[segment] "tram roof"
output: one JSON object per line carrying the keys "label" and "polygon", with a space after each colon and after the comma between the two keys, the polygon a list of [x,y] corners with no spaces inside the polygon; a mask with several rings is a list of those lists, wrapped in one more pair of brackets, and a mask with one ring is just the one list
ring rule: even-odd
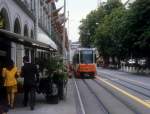
{"label": "tram roof", "polygon": [[77,50],[81,51],[82,50],[96,50],[96,48],[78,48]]}

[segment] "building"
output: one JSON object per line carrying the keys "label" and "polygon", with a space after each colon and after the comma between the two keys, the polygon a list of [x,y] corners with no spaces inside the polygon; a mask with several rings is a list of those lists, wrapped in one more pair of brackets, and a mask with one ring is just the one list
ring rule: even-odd
{"label": "building", "polygon": [[[20,67],[22,66],[22,58],[25,54],[29,56],[31,61],[34,61],[36,57],[45,57],[55,51],[61,49],[62,43],[62,37],[61,33],[57,31],[52,23],[52,17],[48,16],[56,9],[55,3],[47,2],[50,0],[0,0],[0,65],[3,64],[6,59],[7,58],[11,58],[19,68]],[[59,29],[62,26],[58,26]]]}
{"label": "building", "polygon": [[74,54],[78,47],[79,48],[81,46],[80,42],[70,42],[70,62],[72,62]]}

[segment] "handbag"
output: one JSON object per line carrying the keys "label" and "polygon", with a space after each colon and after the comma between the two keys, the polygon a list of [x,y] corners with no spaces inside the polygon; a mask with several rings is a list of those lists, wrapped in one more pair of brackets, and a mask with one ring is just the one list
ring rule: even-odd
{"label": "handbag", "polygon": [[24,78],[20,77],[19,77],[15,80],[17,80],[17,85],[18,93],[23,93],[24,90],[23,89]]}

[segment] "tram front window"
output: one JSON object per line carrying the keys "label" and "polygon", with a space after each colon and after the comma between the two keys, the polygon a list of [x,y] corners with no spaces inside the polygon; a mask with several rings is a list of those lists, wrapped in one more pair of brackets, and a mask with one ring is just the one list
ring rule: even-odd
{"label": "tram front window", "polygon": [[81,63],[86,64],[94,63],[93,62],[93,52],[88,50],[83,50],[85,51],[81,51],[80,55],[80,59]]}

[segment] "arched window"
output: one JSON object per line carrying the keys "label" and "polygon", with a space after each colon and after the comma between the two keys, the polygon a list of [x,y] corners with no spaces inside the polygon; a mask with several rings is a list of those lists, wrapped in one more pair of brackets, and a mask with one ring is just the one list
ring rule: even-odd
{"label": "arched window", "polygon": [[27,24],[25,24],[24,29],[24,36],[28,37],[29,36],[28,33],[28,29]]}
{"label": "arched window", "polygon": [[16,18],[14,24],[14,32],[20,34],[21,34],[21,26],[18,18]]}
{"label": "arched window", "polygon": [[0,28],[3,29],[10,30],[10,23],[7,10],[4,8],[2,8],[0,12]]}
{"label": "arched window", "polygon": [[31,32],[31,38],[34,39],[34,33],[32,29]]}

